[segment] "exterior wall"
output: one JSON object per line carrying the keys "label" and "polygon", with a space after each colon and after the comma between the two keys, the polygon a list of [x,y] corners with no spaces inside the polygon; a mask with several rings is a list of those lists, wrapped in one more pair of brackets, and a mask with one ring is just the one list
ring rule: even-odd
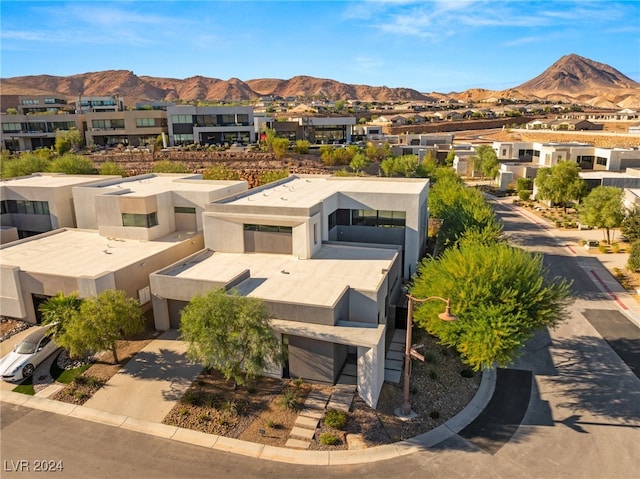
{"label": "exterior wall", "polygon": [[23,295],[21,294],[20,271],[19,266],[2,266],[0,269],[0,308],[2,315],[14,318],[22,318],[26,317],[26,309]]}
{"label": "exterior wall", "polygon": [[5,244],[19,239],[18,231],[16,227],[10,226],[5,226],[0,223],[0,244]]}
{"label": "exterior wall", "polygon": [[370,348],[360,347],[357,348],[357,388],[359,394],[369,406],[376,408],[384,381],[385,345],[384,340],[380,340],[376,346]]}
{"label": "exterior wall", "polygon": [[272,253],[275,254],[292,254],[292,235],[285,233],[254,231],[243,231],[244,248],[244,252]]}

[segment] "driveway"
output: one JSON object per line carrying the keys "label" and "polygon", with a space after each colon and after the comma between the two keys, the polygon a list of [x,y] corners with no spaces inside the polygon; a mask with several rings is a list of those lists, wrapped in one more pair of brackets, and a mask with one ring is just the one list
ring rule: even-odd
{"label": "driveway", "polygon": [[114,376],[84,404],[86,407],[139,419],[160,423],[182,396],[202,370],[202,366],[189,362],[186,358],[187,343],[178,339],[178,332],[173,330],[165,333],[157,339],[153,341],[137,354]]}

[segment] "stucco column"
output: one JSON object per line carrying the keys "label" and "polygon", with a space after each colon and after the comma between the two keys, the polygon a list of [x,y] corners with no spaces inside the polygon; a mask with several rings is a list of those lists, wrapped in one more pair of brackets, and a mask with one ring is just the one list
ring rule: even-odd
{"label": "stucco column", "polygon": [[371,408],[375,408],[380,395],[381,389],[384,382],[384,368],[385,364],[384,345],[384,339],[375,346],[369,348],[359,346],[357,349],[357,382],[359,394]]}
{"label": "stucco column", "polygon": [[153,294],[151,295],[154,318],[155,329],[159,331],[166,331],[170,329],[170,320],[168,304],[168,300],[159,296]]}

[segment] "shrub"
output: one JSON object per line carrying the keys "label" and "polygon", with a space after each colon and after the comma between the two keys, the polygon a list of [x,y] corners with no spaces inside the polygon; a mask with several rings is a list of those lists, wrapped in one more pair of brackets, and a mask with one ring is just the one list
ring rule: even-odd
{"label": "shrub", "polygon": [[238,406],[236,402],[232,400],[226,400],[222,407],[222,410],[232,416],[236,416],[238,413]]}
{"label": "shrub", "polygon": [[347,420],[347,415],[344,411],[332,410],[327,411],[324,419],[324,423],[328,426],[337,429],[342,429],[345,427]]}
{"label": "shrub", "polygon": [[632,271],[636,272],[640,271],[640,241],[635,241],[637,242],[632,243],[630,249],[629,256],[627,264],[627,268]]}
{"label": "shrub", "polygon": [[620,245],[617,243],[613,243],[611,246],[613,254],[614,253],[619,253],[620,251]]}
{"label": "shrub", "polygon": [[338,443],[339,439],[336,435],[331,433],[326,432],[321,434],[319,439],[321,444],[324,445],[334,445]]}
{"label": "shrub", "polygon": [[607,253],[608,252],[608,248],[607,245],[603,244],[600,244],[598,247],[599,252],[603,254]]}
{"label": "shrub", "polygon": [[272,419],[268,419],[265,423],[266,427],[269,428],[275,429],[279,428],[279,424],[275,421]]}
{"label": "shrub", "polygon": [[465,368],[460,371],[460,375],[463,377],[468,378],[472,378],[474,375],[474,373],[472,369],[468,368]]}
{"label": "shrub", "polygon": [[293,382],[296,389],[299,389],[303,384],[303,380],[300,376],[293,381]]}
{"label": "shrub", "polygon": [[295,410],[298,406],[299,398],[296,392],[292,390],[285,390],[282,394],[280,401],[280,405],[286,409],[291,410]]}
{"label": "shrub", "polygon": [[440,415],[439,411],[434,411],[436,410],[429,412],[429,417],[434,420],[439,419]]}
{"label": "shrub", "polygon": [[197,405],[199,401],[199,395],[196,391],[188,390],[183,396],[180,401],[185,404],[193,405]]}
{"label": "shrub", "polygon": [[518,196],[520,200],[524,201],[528,201],[530,198],[532,194],[532,191],[528,190],[521,190],[518,192]]}
{"label": "shrub", "polygon": [[189,411],[185,408],[181,408],[179,412],[180,416],[185,416],[189,415]]}

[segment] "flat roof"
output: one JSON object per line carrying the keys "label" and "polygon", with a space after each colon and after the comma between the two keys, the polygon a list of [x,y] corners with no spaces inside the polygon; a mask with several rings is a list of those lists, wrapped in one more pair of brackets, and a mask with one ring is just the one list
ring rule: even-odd
{"label": "flat roof", "polygon": [[46,187],[51,188],[67,186],[76,186],[88,183],[92,183],[111,178],[115,178],[114,176],[100,175],[68,175],[62,174],[58,175],[42,174],[37,174],[26,177],[2,179],[1,185],[27,187]]}
{"label": "flat roof", "polygon": [[92,277],[107,272],[116,271],[133,263],[142,262],[150,256],[170,248],[185,238],[185,234],[172,234],[155,241],[146,241],[127,239],[116,239],[100,236],[96,230],[63,229],[48,233],[10,243],[0,250],[0,266],[17,266],[24,271],[70,277],[87,276]]}
{"label": "flat roof", "polygon": [[226,188],[231,185],[234,185],[245,182],[234,180],[205,180],[199,179],[193,174],[176,174],[158,175],[155,174],[151,175],[144,175],[139,177],[123,178],[122,181],[112,181],[90,186],[97,188],[110,188],[108,189],[121,188],[128,191],[121,196],[149,196],[170,191],[178,191],[183,190],[208,192]]}
{"label": "flat roof", "polygon": [[220,203],[235,205],[270,206],[280,206],[309,208],[337,193],[383,193],[392,193],[402,195],[417,195],[424,189],[429,179],[407,178],[345,178],[320,175],[298,176],[290,176],[287,181],[271,187],[252,190],[241,196]]}
{"label": "flat roof", "polygon": [[623,172],[619,171],[600,170],[596,171],[592,171],[580,172],[580,176],[584,179],[593,179],[614,178],[612,177],[623,178],[636,179],[640,180],[640,177]]}
{"label": "flat roof", "polygon": [[334,245],[323,245],[320,250],[313,258],[301,260],[291,255],[255,253],[234,253],[210,252],[192,257],[189,262],[181,262],[160,272],[161,275],[193,280],[203,280],[227,283],[246,270],[250,270],[250,278],[240,283],[236,288],[239,294],[268,300],[331,306],[337,301],[347,286],[364,291],[376,291],[391,265],[397,253],[397,249],[387,248]]}

